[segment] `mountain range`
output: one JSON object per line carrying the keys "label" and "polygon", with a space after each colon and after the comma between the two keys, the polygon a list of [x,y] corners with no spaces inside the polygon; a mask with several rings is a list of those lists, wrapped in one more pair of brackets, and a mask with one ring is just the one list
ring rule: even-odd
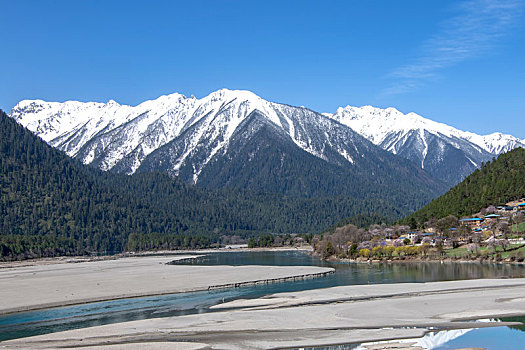
{"label": "mountain range", "polygon": [[211,188],[232,187],[278,193],[301,197],[316,197],[344,195],[370,199],[388,199],[405,210],[416,209],[460,181],[475,169],[501,152],[524,145],[524,141],[508,135],[498,134],[483,136],[458,130],[411,113],[405,115],[393,108],[353,107],[340,108],[333,114],[319,113],[303,107],[296,107],[267,101],[248,91],[234,91],[222,89],[200,99],[175,93],[133,106],[121,105],[114,101],[103,103],[69,101],[64,103],[29,100],[22,101],[12,109],[10,116],[54,147],[83,162],[107,171],[128,174],[157,171],[166,172],[187,182]]}
{"label": "mountain range", "polygon": [[101,103],[22,101],[11,111],[10,116],[54,147],[83,162],[107,171],[128,174],[157,171],[166,172],[187,182],[210,188],[231,187],[310,198],[341,196],[392,202],[403,211],[414,210],[446,190],[446,185],[432,177],[412,162],[383,150],[350,128],[329,117],[305,108],[269,102],[248,91],[233,91],[222,89],[200,99],[176,94],[168,95],[133,107],[120,105],[113,101]]}

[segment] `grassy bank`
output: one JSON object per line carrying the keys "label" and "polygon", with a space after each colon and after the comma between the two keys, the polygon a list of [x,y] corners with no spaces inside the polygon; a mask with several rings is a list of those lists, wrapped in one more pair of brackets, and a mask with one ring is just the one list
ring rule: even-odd
{"label": "grassy bank", "polygon": [[457,248],[445,250],[447,257],[458,259],[469,259],[477,257],[481,257],[489,259],[507,259],[511,258],[515,260],[522,260],[525,256],[525,246],[518,244],[511,244],[505,251],[500,247],[493,248],[483,247],[478,248],[476,252],[469,252],[467,246],[462,246]]}

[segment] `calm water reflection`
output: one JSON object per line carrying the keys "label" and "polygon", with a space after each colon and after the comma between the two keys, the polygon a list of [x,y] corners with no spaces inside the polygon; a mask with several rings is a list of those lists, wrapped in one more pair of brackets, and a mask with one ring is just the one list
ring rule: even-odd
{"label": "calm water reflection", "polygon": [[[525,347],[525,333],[508,327],[489,327],[491,328],[468,329],[448,330],[428,333],[424,336],[420,338],[400,340],[394,340],[393,343],[404,343],[411,344],[430,350],[453,350],[466,349],[505,350],[523,350]],[[380,344],[386,342],[372,342],[361,344],[346,344],[322,347],[301,348],[301,350],[367,350],[369,345]]]}
{"label": "calm water reflection", "polygon": [[521,350],[525,349],[525,334],[524,332],[507,327],[493,327],[489,328],[483,328],[470,330],[464,334],[445,343],[428,349],[437,350],[446,350],[474,348],[482,348],[488,350]]}
{"label": "calm water reflection", "polygon": [[287,251],[285,252],[223,252],[211,253],[197,259],[180,262],[183,264],[218,265],[281,265],[292,266],[309,265],[334,267],[337,273],[323,277],[293,282],[241,287],[241,288],[128,299],[88,304],[21,313],[0,317],[0,340],[10,339],[60,331],[135,320],[210,312],[209,307],[223,301],[228,301],[240,298],[254,298],[273,293],[299,291],[345,285],[437,281],[465,279],[507,277],[525,277],[525,268],[521,266],[497,264],[459,263],[433,263],[357,264],[323,262],[301,251]]}

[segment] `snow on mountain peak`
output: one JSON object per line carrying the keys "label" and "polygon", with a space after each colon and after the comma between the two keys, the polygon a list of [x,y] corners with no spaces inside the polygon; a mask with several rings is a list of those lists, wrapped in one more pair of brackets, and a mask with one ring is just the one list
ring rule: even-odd
{"label": "snow on mountain peak", "polygon": [[122,105],[112,99],[105,103],[69,101],[61,103],[38,100],[27,100],[19,102],[9,115],[53,146],[86,163],[94,163],[103,170],[117,168],[126,173],[134,173],[148,155],[178,138],[183,138],[184,142],[178,144],[172,170],[175,174],[185,165],[192,164],[194,182],[212,158],[228,152],[231,140],[241,124],[251,116],[255,116],[259,122],[266,120],[285,133],[301,149],[324,160],[331,155],[326,149],[334,150],[340,158],[352,165],[364,156],[352,144],[356,132],[386,150],[409,159],[427,170],[427,165],[438,169],[451,167],[445,161],[453,148],[462,151],[464,156],[452,156],[456,160],[462,157],[461,174],[465,174],[494,155],[525,145],[523,141],[512,136],[498,133],[483,136],[458,130],[450,126],[427,119],[415,113],[404,114],[395,108],[382,109],[371,106],[356,107],[348,106],[338,108],[334,114],[326,113],[320,114],[303,107],[294,107],[267,101],[250,91],[221,89],[201,98],[189,97],[176,93],[161,96],[156,99],[145,101],[135,106]]}
{"label": "snow on mountain peak", "polygon": [[357,107],[347,106],[343,108],[339,107],[331,117],[344,124],[352,128],[367,138],[375,144],[379,145],[394,134],[405,135],[410,132],[426,132],[440,137],[444,136],[448,138],[457,138],[469,141],[486,151],[490,153],[497,154],[508,151],[514,148],[524,144],[522,140],[510,135],[506,135],[499,133],[495,133],[488,135],[479,135],[469,132],[459,130],[451,126],[428,119],[412,112],[405,114],[392,107],[384,109],[369,106]]}
{"label": "snow on mountain peak", "polygon": [[[193,133],[188,139],[187,151],[180,158],[174,168],[180,167],[196,148],[200,144],[207,143],[213,145],[206,159],[200,164],[195,166],[195,180],[206,164],[219,152],[225,152],[234,133],[242,122],[255,111],[259,111],[261,116],[287,132],[296,144],[312,154],[318,155],[310,144],[297,135],[292,120],[281,110],[282,106],[265,100],[250,91],[221,89],[199,99],[176,93],[161,96],[157,99],[145,101],[136,106],[122,105],[113,100],[104,103],[69,101],[62,103],[37,100],[31,101],[22,101],[12,109],[10,116],[55,147],[65,151],[68,155],[79,158],[85,163],[100,162],[99,167],[104,170],[109,170],[126,157],[135,159],[128,162],[133,164],[127,171],[132,173],[140,166],[142,159],[155,150],[169,142],[191,128]],[[105,156],[100,161],[101,154]],[[98,143],[91,141],[97,139]]]}
{"label": "snow on mountain peak", "polygon": [[[453,185],[460,181],[477,167],[497,155],[511,150],[517,147],[525,147],[525,142],[513,136],[496,133],[488,135],[480,135],[459,130],[451,126],[425,118],[413,112],[405,114],[394,108],[383,109],[370,106],[357,107],[348,106],[338,108],[333,115],[326,115],[353,129],[375,144],[394,154],[403,156],[419,165],[433,175]],[[456,169],[451,173],[450,169]]]}
{"label": "snow on mountain peak", "polygon": [[498,132],[493,133],[488,135],[479,135],[472,133],[466,132],[466,138],[472,142],[478,145],[487,151],[496,155],[507,152],[515,148],[520,147],[525,147],[525,141],[511,135],[505,134]]}

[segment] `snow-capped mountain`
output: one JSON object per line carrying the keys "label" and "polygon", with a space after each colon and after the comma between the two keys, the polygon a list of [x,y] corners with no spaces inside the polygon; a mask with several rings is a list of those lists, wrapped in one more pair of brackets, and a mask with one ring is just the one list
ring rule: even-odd
{"label": "snow-capped mountain", "polygon": [[338,108],[335,114],[323,114],[353,129],[377,145],[388,151],[411,160],[426,170],[432,175],[452,185],[456,184],[485,162],[500,154],[508,151],[517,147],[525,147],[525,140],[521,140],[513,136],[496,133],[484,136],[458,130],[450,126],[424,118],[414,113],[404,114],[393,108],[382,109],[369,106],[359,107],[348,106],[344,108]]}
{"label": "snow-capped mountain", "polygon": [[[217,154],[226,151],[234,133],[242,122],[255,111],[287,134],[298,147],[315,156],[324,159],[330,156],[325,150],[326,145],[333,146],[338,154],[352,165],[354,161],[347,150],[358,151],[351,137],[342,140],[337,133],[330,133],[331,129],[341,127],[327,118],[317,118],[317,114],[304,108],[291,107],[266,101],[248,91],[232,91],[224,89],[213,93],[203,99],[189,98],[179,94],[164,96],[152,101],[147,101],[135,107],[120,105],[112,100],[107,103],[84,103],[73,101],[62,103],[38,101],[22,101],[12,111],[10,116],[50,144],[87,164],[96,163],[102,170],[110,170],[116,167],[122,172],[129,174],[134,173],[148,154],[192,129],[191,135],[185,139],[184,151],[171,161],[173,166],[170,170],[176,175],[186,161],[199,146],[211,145],[204,159],[195,166],[195,183],[202,168]],[[316,127],[323,132],[320,139],[311,137],[309,130]]]}
{"label": "snow-capped mountain", "polygon": [[464,132],[466,139],[478,145],[492,154],[497,155],[504,153],[519,147],[525,147],[525,141],[511,135],[503,134],[498,132],[487,135],[479,135],[468,132]]}
{"label": "snow-capped mountain", "polygon": [[305,108],[269,102],[248,91],[233,91],[222,89],[201,99],[174,94],[147,101],[135,107],[120,105],[114,101],[102,103],[23,101],[12,109],[10,116],[50,144],[87,164],[91,164],[105,170],[129,174],[150,171],[165,171],[186,181],[210,187],[238,187],[304,196],[349,195],[365,198],[398,198],[401,206],[417,206],[446,190],[446,186],[410,162],[384,151],[348,127],[331,118]]}

